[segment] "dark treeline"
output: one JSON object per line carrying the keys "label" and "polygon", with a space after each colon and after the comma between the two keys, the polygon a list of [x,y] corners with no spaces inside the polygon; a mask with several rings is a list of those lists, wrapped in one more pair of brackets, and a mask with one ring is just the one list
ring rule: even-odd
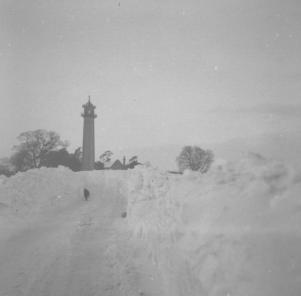
{"label": "dark treeline", "polygon": [[[13,147],[13,153],[9,158],[0,160],[0,175],[10,176],[18,172],[23,172],[33,168],[48,167],[53,167],[64,166],[69,168],[73,171],[81,171],[82,154],[81,147],[77,148],[72,154],[67,150],[68,144],[66,141],[62,141],[56,132],[43,130],[39,130],[23,132],[17,138],[19,143]],[[208,150],[204,150],[197,146],[185,146],[177,158],[177,162],[179,171],[174,173],[183,173],[186,169],[206,173],[214,160],[214,155],[212,151]],[[113,152],[108,150],[99,156],[99,160],[95,162],[94,169],[99,170],[107,169],[122,170],[131,169],[140,164],[137,156],[133,156],[127,162],[124,156],[122,161],[118,160],[112,161]]]}
{"label": "dark treeline", "polygon": [[[68,141],[62,141],[57,132],[38,129],[40,130],[29,131],[21,133],[17,138],[19,143],[12,148],[13,154],[8,158],[0,160],[0,175],[12,176],[18,172],[23,172],[34,168],[47,167],[51,168],[52,167],[64,166],[69,168],[73,171],[81,171],[82,155],[81,147],[77,148],[74,152],[67,151]],[[110,169],[126,169],[133,168],[138,164],[139,164],[137,156],[131,157],[126,164],[125,157],[122,162],[117,160],[113,163],[111,163],[113,153],[110,151],[106,151],[99,157],[99,161],[95,162],[95,170]]]}
{"label": "dark treeline", "polygon": [[67,148],[68,144],[66,141],[62,141],[56,132],[39,129],[40,130],[29,131],[21,133],[17,138],[19,143],[12,148],[12,155],[8,158],[4,159],[0,164],[0,174],[10,176],[18,172],[23,172],[33,168],[48,167],[57,167],[61,165],[69,168],[74,171],[79,171],[81,167],[81,149],[77,148],[73,153],[68,152]]}

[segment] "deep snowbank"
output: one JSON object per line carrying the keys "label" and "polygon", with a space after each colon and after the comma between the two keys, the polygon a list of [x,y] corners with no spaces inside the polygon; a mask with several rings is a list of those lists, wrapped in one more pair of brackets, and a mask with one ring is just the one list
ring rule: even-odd
{"label": "deep snowbank", "polygon": [[[281,163],[264,159],[257,155],[251,155],[238,163],[219,162],[205,175],[189,172],[182,175],[173,175],[150,168],[138,168],[132,171],[117,172],[105,171],[74,173],[64,168],[35,170],[0,181],[0,213],[2,229],[7,229],[15,221],[37,221],[49,212],[55,220],[57,213],[71,212],[82,205],[82,187],[88,187],[91,192],[92,200],[87,209],[90,219],[98,220],[98,229],[104,221],[98,217],[108,212],[102,212],[102,207],[115,208],[117,212],[108,223],[118,229],[118,236],[109,239],[110,243],[101,249],[111,266],[115,266],[110,272],[110,281],[117,283],[118,289],[99,291],[100,295],[164,295],[168,296],[185,295],[256,295],[273,296],[282,295],[299,296],[301,289],[301,198],[301,173]],[[123,210],[127,210],[127,217],[123,220],[120,215]],[[92,203],[99,198],[99,204]],[[93,241],[93,231],[89,238]]]}
{"label": "deep snowbank", "polygon": [[166,295],[300,295],[301,287],[301,198],[301,182],[300,173],[280,163],[266,160],[257,155],[251,155],[238,163],[224,163],[217,165],[206,175],[188,172],[183,176],[173,176],[149,170],[134,175],[134,181],[129,183],[128,210],[130,227],[136,236],[145,241],[148,248],[148,254],[155,263],[164,280]]}

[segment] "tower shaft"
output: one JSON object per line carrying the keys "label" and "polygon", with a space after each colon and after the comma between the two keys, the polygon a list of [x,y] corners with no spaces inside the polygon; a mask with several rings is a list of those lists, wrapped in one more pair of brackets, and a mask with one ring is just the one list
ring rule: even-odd
{"label": "tower shaft", "polygon": [[90,97],[89,100],[84,106],[83,104],[84,111],[82,115],[84,119],[83,130],[83,143],[82,147],[83,149],[82,170],[92,170],[94,169],[95,159],[95,143],[94,124],[94,120],[96,116],[94,112],[95,107],[90,101]]}
{"label": "tower shaft", "polygon": [[83,155],[82,166],[82,170],[92,170],[94,169],[95,157],[95,145],[94,124],[94,118],[85,117],[84,119],[83,134]]}

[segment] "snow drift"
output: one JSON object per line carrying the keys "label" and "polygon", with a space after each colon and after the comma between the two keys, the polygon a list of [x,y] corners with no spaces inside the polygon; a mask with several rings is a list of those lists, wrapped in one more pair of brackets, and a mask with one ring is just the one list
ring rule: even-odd
{"label": "snow drift", "polygon": [[[260,155],[253,154],[238,162],[218,161],[206,175],[187,171],[184,175],[174,175],[151,168],[137,168],[131,171],[102,171],[74,173],[65,168],[32,170],[0,181],[0,203],[1,239],[4,243],[0,248],[0,295],[156,295],[165,296],[208,295],[213,296],[226,295],[299,296],[301,289],[301,199],[301,175],[299,171],[282,163],[264,159]],[[85,203],[82,195],[83,186],[89,188],[92,199]],[[22,234],[31,229],[31,239],[27,241]],[[27,265],[37,255],[40,263]],[[17,256],[10,264],[12,254]],[[20,268],[24,271],[20,281]],[[47,245],[48,249],[42,250]]]}

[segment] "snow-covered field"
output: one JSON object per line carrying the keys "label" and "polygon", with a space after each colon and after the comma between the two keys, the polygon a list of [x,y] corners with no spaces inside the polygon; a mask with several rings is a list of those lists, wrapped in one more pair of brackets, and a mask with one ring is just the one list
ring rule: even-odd
{"label": "snow-covered field", "polygon": [[[143,167],[128,171],[99,171],[75,173],[65,168],[32,170],[9,178],[1,177],[0,182],[0,296],[7,296],[110,296],[181,296],[258,296],[301,296],[301,173],[295,169],[278,162],[264,159],[257,155],[251,155],[237,162],[217,161],[206,175],[188,172],[183,175],[174,175],[151,168]],[[84,186],[90,190],[91,196],[88,201],[83,200],[82,191]]]}

